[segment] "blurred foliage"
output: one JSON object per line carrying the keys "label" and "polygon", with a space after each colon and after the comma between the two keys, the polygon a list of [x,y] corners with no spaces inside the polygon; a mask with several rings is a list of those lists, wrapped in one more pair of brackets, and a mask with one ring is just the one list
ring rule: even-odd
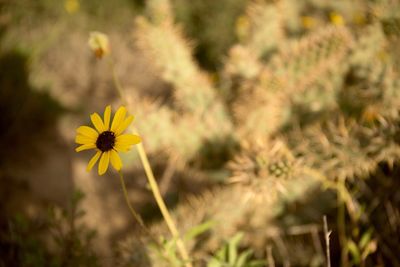
{"label": "blurred foliage", "polygon": [[255,267],[264,266],[264,261],[258,260],[251,260],[252,252],[250,249],[248,249],[240,253],[239,253],[238,249],[239,243],[243,236],[243,233],[238,233],[228,241],[223,247],[219,249],[213,257],[208,261],[207,267],[220,267],[224,266],[231,267]]}
{"label": "blurred foliage", "polygon": [[82,192],[76,191],[72,197],[66,209],[54,206],[50,208],[47,214],[31,218],[21,214],[17,214],[14,218],[8,220],[0,232],[1,237],[0,248],[1,253],[0,266],[28,266],[37,267],[49,266],[53,267],[64,266],[100,266],[98,257],[93,247],[92,242],[95,235],[95,231],[88,229],[81,221],[86,212],[79,208],[80,203],[84,197]]}
{"label": "blurred foliage", "polygon": [[[163,261],[163,265],[167,266],[176,267],[185,266],[184,261],[180,260],[178,255],[177,248],[176,240],[172,239],[168,240],[161,236],[161,243],[160,241],[161,246],[157,246],[153,245],[151,247],[153,251],[161,261],[160,265]],[[207,231],[213,226],[214,222],[212,221],[207,221],[203,223],[195,226],[187,231],[183,236],[184,240],[188,242],[192,241],[198,237],[206,234]]]}
{"label": "blurred foliage", "polygon": [[[231,118],[233,132],[228,132],[240,147],[232,153],[233,158],[227,166],[232,174],[228,182],[234,182],[237,186],[224,186],[193,200],[177,209],[176,218],[183,231],[200,223],[206,218],[221,219],[221,227],[215,225],[210,236],[199,245],[187,245],[193,249],[192,254],[203,259],[208,252],[217,250],[216,244],[244,228],[249,246],[261,256],[266,245],[272,241],[276,264],[320,265],[324,262],[323,245],[318,242],[318,228],[300,224],[319,224],[323,214],[330,214],[332,220],[335,260],[344,266],[393,262],[397,247],[381,250],[377,236],[379,227],[364,227],[358,219],[362,211],[350,184],[367,179],[383,164],[393,165],[399,158],[399,86],[398,55],[393,55],[392,46],[398,42],[393,10],[399,8],[399,1],[334,1],[255,1],[247,4],[244,12],[232,14],[237,23],[223,22],[235,27],[236,38],[230,39],[230,49],[213,56],[218,75],[207,83],[201,78],[204,74],[190,58],[193,50],[191,43],[186,41],[181,28],[175,24],[173,11],[183,12],[167,1],[149,1],[146,17],[137,18],[139,46],[159,70],[164,80],[171,84],[176,95],[173,104],[184,112],[200,114],[212,104],[209,90],[214,89],[222,99],[229,115],[219,119]],[[291,216],[297,223],[288,224],[277,220],[278,235],[269,233],[273,218],[292,211],[283,209],[288,202],[301,202],[308,192],[315,192],[320,187],[320,195],[335,193],[337,200],[328,197],[326,202],[311,201],[308,208],[313,215],[299,214]],[[209,19],[205,12],[196,11],[195,15],[205,17],[196,21],[202,31],[215,31],[219,28],[218,20],[214,19],[215,27],[204,26]],[[296,230],[286,232],[289,226],[307,229],[299,237]],[[349,229],[350,219],[359,232],[356,236]],[[161,225],[154,225],[154,231],[163,233],[167,230]],[[190,24],[182,23],[192,39]],[[369,199],[366,206],[383,201]],[[227,30],[219,32],[229,35],[232,28],[225,26]],[[273,205],[277,208],[265,212],[265,207]],[[212,40],[222,45],[221,36]],[[390,175],[393,179],[396,175],[391,167]],[[189,9],[186,20],[192,17]],[[221,98],[213,98],[215,105]],[[199,41],[203,42],[202,36],[199,32]],[[384,212],[376,216],[386,217]]]}
{"label": "blurred foliage", "polygon": [[235,30],[235,24],[236,20],[243,11],[248,1],[244,0],[200,1],[202,0],[191,1],[189,5],[186,1],[178,0],[171,1],[176,17],[177,23],[182,23],[189,38],[195,40],[196,44],[194,55],[197,59],[202,67],[214,71],[221,66],[223,57],[226,53],[229,47],[236,41]]}

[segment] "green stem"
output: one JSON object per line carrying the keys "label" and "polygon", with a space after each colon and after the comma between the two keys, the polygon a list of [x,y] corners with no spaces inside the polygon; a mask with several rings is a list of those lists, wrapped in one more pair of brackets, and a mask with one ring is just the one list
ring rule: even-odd
{"label": "green stem", "polygon": [[140,143],[136,146],[149,183],[151,189],[154,197],[165,221],[172,235],[174,240],[176,240],[177,247],[179,252],[187,267],[191,267],[190,259],[184,244],[181,238],[174,222],[169,212],[161,195],[158,185],[156,181],[150,165],[142,143]]}
{"label": "green stem", "polygon": [[[341,248],[341,260],[342,264],[340,264],[344,267],[348,267],[347,246],[346,228],[345,225],[345,201],[343,195],[339,189],[337,192],[338,213],[337,218],[338,228],[339,240]],[[338,182],[338,188],[340,189],[345,188],[345,178],[340,178]]]}
{"label": "green stem", "polygon": [[108,62],[109,66],[110,69],[112,74],[113,82],[116,88],[121,100],[122,100],[124,105],[128,104],[126,102],[125,94],[123,89],[116,74],[114,63],[114,62],[110,55]]}
{"label": "green stem", "polygon": [[122,171],[118,171],[118,172],[120,179],[121,185],[123,192],[125,200],[131,213],[134,218],[138,223],[140,225],[141,229],[148,237],[152,239],[153,242],[161,248],[162,248],[161,244],[159,242],[151,233],[145,225],[141,217],[135,210],[130,203],[126,186]]}
{"label": "green stem", "polygon": [[[157,183],[152,170],[146,153],[144,149],[143,143],[138,143],[136,147],[138,151],[140,159],[144,168],[151,190],[158,206],[173,238],[176,242],[178,250],[184,262],[186,267],[192,267],[188,253],[182,240],[180,236],[176,226],[168,210],[162,197]],[[114,84],[121,98],[126,106],[127,103],[123,89],[116,74],[114,64],[110,57],[109,64],[112,74]],[[130,205],[127,196],[126,188],[122,174],[120,173],[121,182],[126,200],[131,212],[135,218],[141,224],[142,228],[146,229],[141,219]],[[138,132],[135,128],[134,132]]]}
{"label": "green stem", "polygon": [[127,191],[126,186],[123,175],[121,171],[118,171],[119,176],[120,178],[121,186],[123,191],[124,197],[130,211],[134,218],[139,224],[143,229],[147,229],[142,219],[138,213],[135,210],[130,203],[128,196],[128,192]]}

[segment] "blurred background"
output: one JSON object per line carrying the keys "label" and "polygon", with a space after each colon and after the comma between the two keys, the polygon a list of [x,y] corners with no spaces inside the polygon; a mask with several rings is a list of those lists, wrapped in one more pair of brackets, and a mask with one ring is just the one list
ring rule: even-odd
{"label": "blurred background", "polygon": [[[117,173],[111,170],[101,177],[96,171],[86,172],[86,165],[92,154],[87,151],[78,154],[74,151],[76,127],[90,124],[89,115],[94,112],[102,113],[105,106],[112,105],[114,111],[122,104],[113,82],[113,70],[122,85],[164,198],[182,235],[189,236],[185,241],[195,266],[327,266],[325,236],[322,219],[326,215],[330,233],[331,266],[400,266],[400,75],[400,2],[396,0],[202,0],[124,0],[106,1],[84,0],[0,0],[0,193],[0,266],[184,266],[170,259],[175,255],[174,245],[153,198],[135,149],[122,156],[130,200],[154,235],[162,239],[168,255],[161,255],[149,238],[141,234],[124,201]],[[88,47],[88,39],[91,31],[100,31],[108,35],[112,53],[99,61]]]}

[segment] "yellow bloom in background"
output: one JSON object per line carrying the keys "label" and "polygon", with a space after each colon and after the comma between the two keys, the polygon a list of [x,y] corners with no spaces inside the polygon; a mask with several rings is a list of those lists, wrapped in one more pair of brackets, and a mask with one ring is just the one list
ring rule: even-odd
{"label": "yellow bloom in background", "polygon": [[356,12],[353,16],[353,22],[358,25],[365,25],[367,23],[367,19],[364,13],[360,12]]}
{"label": "yellow bloom in background", "polygon": [[65,0],[64,5],[65,10],[70,14],[72,14],[78,11],[80,7],[79,1],[77,0]]}
{"label": "yellow bloom in background", "polygon": [[239,16],[237,20],[235,25],[236,33],[240,40],[241,40],[245,39],[248,35],[250,30],[250,22],[247,16],[241,15],[243,16]]}
{"label": "yellow bloom in background", "polygon": [[304,16],[302,17],[301,18],[302,24],[304,28],[309,29],[311,29],[315,27],[317,23],[315,19],[313,17],[309,16]]}
{"label": "yellow bloom in background", "polygon": [[121,106],[116,113],[110,126],[111,114],[111,106],[106,106],[104,113],[104,118],[102,119],[98,113],[93,113],[91,116],[91,120],[94,126],[94,128],[87,126],[81,126],[77,129],[77,133],[75,143],[82,145],[76,148],[76,152],[92,149],[96,150],[96,152],[89,162],[87,167],[87,171],[90,171],[99,159],[98,171],[99,175],[103,175],[107,171],[109,163],[118,171],[122,169],[122,162],[118,152],[126,152],[130,150],[131,146],[140,143],[142,139],[138,136],[133,134],[122,134],[134,120],[133,116],[126,116],[127,112],[126,108]]}
{"label": "yellow bloom in background", "polygon": [[93,51],[97,58],[101,59],[104,56],[108,55],[110,52],[110,48],[108,36],[106,34],[99,32],[95,31],[90,33],[88,44],[92,51]]}
{"label": "yellow bloom in background", "polygon": [[339,14],[336,12],[331,12],[329,15],[331,23],[338,26],[341,26],[345,24],[344,18]]}

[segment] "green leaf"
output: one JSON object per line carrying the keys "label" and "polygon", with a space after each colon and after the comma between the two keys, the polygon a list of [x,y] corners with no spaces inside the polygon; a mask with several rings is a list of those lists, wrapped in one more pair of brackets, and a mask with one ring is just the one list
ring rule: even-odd
{"label": "green leaf", "polygon": [[222,266],[221,262],[217,259],[216,258],[212,258],[207,264],[207,267],[220,267]]}
{"label": "green leaf", "polygon": [[189,240],[193,239],[199,235],[202,234],[210,229],[215,225],[215,221],[211,220],[209,220],[201,224],[195,226],[188,231],[187,232],[184,236],[185,241],[186,240]]}
{"label": "green leaf", "polygon": [[266,265],[264,264],[266,264],[264,260],[256,260],[251,262],[247,265],[245,266],[247,267],[261,267]]}
{"label": "green leaf", "polygon": [[377,241],[375,240],[371,240],[367,245],[363,251],[361,256],[362,260],[365,260],[368,256],[369,255],[375,252],[377,248]]}
{"label": "green leaf", "polygon": [[367,230],[362,236],[359,242],[359,247],[362,249],[364,249],[367,244],[368,244],[371,239],[373,231],[373,229],[371,228]]}
{"label": "green leaf", "polygon": [[228,246],[228,262],[230,266],[234,266],[235,263],[237,259],[237,247],[239,243],[243,236],[243,233],[238,233],[229,241]]}
{"label": "green leaf", "polygon": [[234,266],[235,267],[245,267],[249,257],[252,255],[253,251],[249,249],[250,250],[247,250],[240,254],[240,255]]}
{"label": "green leaf", "polygon": [[216,256],[218,259],[224,262],[228,261],[227,260],[227,258],[228,246],[226,245],[225,244],[222,248],[217,251]]}
{"label": "green leaf", "polygon": [[354,241],[350,240],[348,240],[347,244],[347,248],[350,253],[355,264],[359,264],[361,260],[361,257],[359,249]]}

